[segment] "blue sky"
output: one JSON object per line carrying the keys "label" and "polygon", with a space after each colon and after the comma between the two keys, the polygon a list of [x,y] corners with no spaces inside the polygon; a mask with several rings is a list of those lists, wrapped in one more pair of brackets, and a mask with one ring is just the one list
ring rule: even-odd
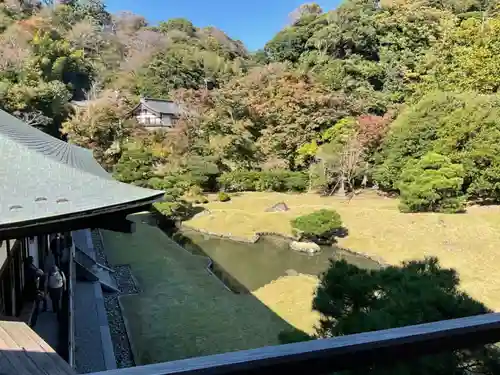
{"label": "blue sky", "polygon": [[[301,0],[165,0],[105,0],[108,10],[112,12],[127,10],[145,16],[152,25],[159,21],[171,18],[182,17],[189,19],[197,26],[215,26],[223,30],[232,38],[242,40],[250,50],[255,50],[264,46],[267,41],[287,23],[289,13],[306,1]],[[317,3],[325,10],[333,9],[340,0],[318,0]]]}

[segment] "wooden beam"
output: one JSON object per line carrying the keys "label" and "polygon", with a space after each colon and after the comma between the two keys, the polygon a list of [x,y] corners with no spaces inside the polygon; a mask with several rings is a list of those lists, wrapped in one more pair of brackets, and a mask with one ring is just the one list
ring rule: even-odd
{"label": "wooden beam", "polygon": [[92,214],[92,213],[80,216],[72,216],[47,222],[34,223],[13,228],[0,229],[0,241],[15,238],[23,238],[40,235],[44,235],[54,233],[70,232],[71,231],[90,228],[102,228],[107,229],[113,226],[113,223],[119,223],[114,230],[119,230],[122,228],[127,231],[133,229],[130,225],[126,225],[125,221],[127,215],[142,211],[149,210],[151,206],[149,203],[144,205],[139,205],[128,208],[123,208],[118,211]]}
{"label": "wooden beam", "polygon": [[482,315],[417,325],[332,338],[278,346],[272,346],[255,349],[143,366],[103,372],[92,375],[207,375],[233,375],[302,374],[315,375],[368,366],[374,364],[390,364],[397,360],[411,359],[419,356],[463,348],[473,348],[479,345],[500,341],[500,312]]}

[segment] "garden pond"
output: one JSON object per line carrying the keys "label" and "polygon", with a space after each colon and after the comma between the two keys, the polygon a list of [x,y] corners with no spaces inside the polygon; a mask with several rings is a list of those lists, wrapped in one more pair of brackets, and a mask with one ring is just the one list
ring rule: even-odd
{"label": "garden pond", "polygon": [[343,259],[349,263],[367,269],[375,269],[380,268],[380,264],[375,261],[360,254],[356,254],[333,246],[321,246],[321,252],[311,255],[294,251],[289,248],[289,240],[275,236],[262,236],[256,243],[244,243],[205,234],[190,229],[184,229],[172,237],[187,250],[195,254],[209,256],[213,261],[212,269],[217,276],[234,291],[238,292],[253,291],[283,276],[299,274],[305,274],[318,276],[327,269],[330,263],[330,259],[339,260]]}

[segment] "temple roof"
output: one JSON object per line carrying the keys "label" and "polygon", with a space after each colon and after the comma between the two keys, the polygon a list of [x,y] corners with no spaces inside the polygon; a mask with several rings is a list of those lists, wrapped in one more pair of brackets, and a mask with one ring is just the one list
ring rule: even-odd
{"label": "temple roof", "polygon": [[115,181],[97,162],[90,151],[55,138],[0,110],[0,231],[25,225],[32,225],[76,216],[81,217],[119,211],[132,206],[144,206],[158,200],[163,196],[163,192],[138,187]]}

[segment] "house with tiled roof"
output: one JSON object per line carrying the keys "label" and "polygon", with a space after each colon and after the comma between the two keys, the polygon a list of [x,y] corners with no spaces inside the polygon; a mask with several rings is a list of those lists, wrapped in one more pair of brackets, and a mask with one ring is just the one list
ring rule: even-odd
{"label": "house with tiled roof", "polygon": [[139,124],[144,126],[147,130],[165,129],[172,128],[175,124],[181,114],[181,109],[179,105],[173,101],[143,97],[140,100],[139,104],[131,111],[130,116],[135,118]]}

